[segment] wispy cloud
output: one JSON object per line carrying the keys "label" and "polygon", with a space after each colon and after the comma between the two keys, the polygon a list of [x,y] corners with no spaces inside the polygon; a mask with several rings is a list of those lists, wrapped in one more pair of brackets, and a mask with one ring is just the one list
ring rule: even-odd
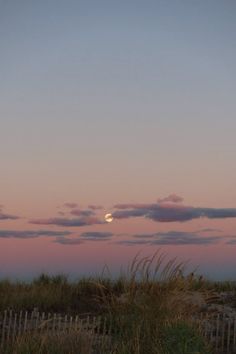
{"label": "wispy cloud", "polygon": [[140,244],[147,245],[205,245],[214,244],[220,241],[223,237],[218,235],[208,236],[203,236],[195,232],[173,231],[169,231],[167,232],[160,232],[149,234],[139,234],[133,235],[133,238],[128,240],[121,240],[117,242],[118,244],[131,245],[142,245]]}
{"label": "wispy cloud", "polygon": [[152,204],[135,204],[131,203],[127,204],[117,204],[113,207],[116,209],[112,214],[114,218],[119,219],[123,219],[137,217],[142,217],[150,219],[154,221],[161,222],[182,222],[200,218],[217,219],[232,218],[236,218],[236,208],[213,208],[197,207],[181,205],[174,203],[166,203],[167,200],[170,201],[170,199],[179,200],[180,197],[174,196],[173,195],[168,197],[161,200],[161,202]]}
{"label": "wispy cloud", "polygon": [[103,224],[107,223],[103,220],[101,220],[96,217],[90,216],[86,217],[82,216],[83,217],[75,218],[60,218],[54,217],[56,218],[40,219],[35,219],[28,221],[32,224],[43,225],[53,225],[65,227],[78,227],[92,225],[99,224]]}
{"label": "wispy cloud", "polygon": [[161,199],[160,197],[157,201],[159,202],[157,203],[166,203],[170,202],[175,203],[179,203],[183,202],[183,198],[175,194],[170,194],[170,195],[166,197]]}
{"label": "wispy cloud", "polygon": [[58,243],[62,245],[79,245],[85,242],[82,239],[78,238],[56,238],[56,240],[54,240],[54,243]]}
{"label": "wispy cloud", "polygon": [[91,216],[95,215],[95,212],[93,210],[85,209],[87,210],[76,209],[72,209],[70,213],[71,215],[78,216],[85,216],[83,217]]}
{"label": "wispy cloud", "polygon": [[231,245],[236,245],[236,235],[234,236],[229,236],[229,239],[226,243],[226,244]]}
{"label": "wispy cloud", "polygon": [[204,237],[199,234],[189,232],[173,231],[168,231],[170,232],[158,233],[154,234],[154,239],[152,240],[152,244],[163,245],[169,245],[167,244],[176,245],[207,245],[216,243],[223,237],[219,236],[204,236]]}
{"label": "wispy cloud", "polygon": [[101,210],[105,208],[101,205],[90,205],[92,204],[88,205],[88,208],[94,210]]}
{"label": "wispy cloud", "polygon": [[15,220],[20,218],[18,216],[9,214],[2,211],[3,207],[3,205],[0,205],[0,220]]}
{"label": "wispy cloud", "polygon": [[106,240],[110,239],[113,235],[113,233],[107,232],[85,232],[81,234],[81,238],[85,240],[96,241]]}
{"label": "wispy cloud", "polygon": [[130,239],[132,240],[120,240],[115,242],[116,244],[129,246],[140,245],[149,245],[151,244],[150,241],[146,240],[134,240]]}
{"label": "wispy cloud", "polygon": [[78,204],[73,202],[68,202],[64,203],[64,206],[68,208],[74,208],[78,207]]}
{"label": "wispy cloud", "polygon": [[71,235],[71,232],[69,231],[60,231],[40,230],[25,230],[21,231],[17,230],[0,230],[0,238],[13,238],[26,239],[42,237],[58,237],[58,236],[62,237]]}
{"label": "wispy cloud", "polygon": [[213,228],[205,228],[201,229],[195,232],[207,233],[216,232],[222,232],[222,230],[221,229]]}
{"label": "wispy cloud", "polygon": [[83,232],[79,237],[73,238],[59,238],[59,237],[53,242],[63,245],[78,245],[83,243],[87,241],[96,241],[94,242],[103,241],[107,241],[111,239],[113,235],[113,233],[107,232]]}

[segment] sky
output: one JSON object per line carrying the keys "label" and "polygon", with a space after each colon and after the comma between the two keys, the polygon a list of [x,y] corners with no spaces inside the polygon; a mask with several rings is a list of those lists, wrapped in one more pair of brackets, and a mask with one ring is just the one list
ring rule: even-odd
{"label": "sky", "polygon": [[[236,3],[232,1],[206,0],[191,1],[113,0],[47,0],[0,0],[0,273],[0,277],[29,278],[41,272],[56,273],[63,272],[75,277],[100,272],[106,263],[114,275],[131,261],[139,251],[143,255],[151,255],[159,248],[171,258],[176,256],[178,260],[189,260],[193,267],[210,279],[234,279],[236,262],[236,167],[235,163],[236,99],[236,49],[235,42],[236,20]],[[113,221],[109,224],[103,219],[106,213],[112,213]]]}

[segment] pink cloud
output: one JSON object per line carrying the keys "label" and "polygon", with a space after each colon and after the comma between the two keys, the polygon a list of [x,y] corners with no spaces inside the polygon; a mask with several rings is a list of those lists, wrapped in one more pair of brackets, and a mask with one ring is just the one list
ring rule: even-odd
{"label": "pink cloud", "polygon": [[77,203],[71,202],[66,202],[68,203],[64,203],[64,206],[68,208],[75,208],[79,205]]}
{"label": "pink cloud", "polygon": [[179,203],[183,202],[183,198],[175,194],[170,194],[170,195],[164,198],[156,200],[159,202],[157,203],[167,203],[165,202]]}

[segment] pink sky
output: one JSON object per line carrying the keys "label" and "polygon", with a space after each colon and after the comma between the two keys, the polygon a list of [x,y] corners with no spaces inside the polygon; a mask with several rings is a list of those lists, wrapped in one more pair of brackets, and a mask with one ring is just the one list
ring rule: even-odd
{"label": "pink sky", "polygon": [[[104,223],[104,213],[111,212],[115,216],[117,212],[135,210],[131,207],[144,208],[159,208],[165,212],[171,210],[184,212],[190,209],[197,213],[199,209],[208,214],[208,208],[191,206],[176,195],[171,194],[167,199],[163,196],[150,203],[114,203],[119,209],[112,207],[102,207],[100,202],[98,208],[89,209],[83,206],[75,200],[67,201],[74,208],[63,205],[67,202],[56,205],[51,212],[46,207],[42,214],[35,213],[23,214],[24,209],[12,212],[9,208],[2,207],[1,215],[14,216],[19,216],[19,219],[9,220],[1,220],[0,241],[1,276],[19,277],[28,278],[43,272],[55,273],[62,272],[66,273],[73,277],[78,277],[84,274],[95,274],[101,272],[104,265],[108,265],[112,274],[118,274],[121,268],[125,269],[139,251],[143,255],[151,255],[159,249],[170,258],[176,257],[180,261],[189,261],[189,270],[198,267],[198,273],[214,279],[232,278],[235,265],[235,251],[236,243],[228,244],[229,241],[236,240],[235,228],[236,224],[236,217],[223,217],[217,214],[215,218],[210,218],[206,215],[189,220],[161,221],[151,219],[145,210],[145,216],[124,218],[114,217],[112,223]],[[235,209],[213,207],[210,213],[236,213]],[[66,221],[85,221],[89,225],[81,226],[60,225],[61,221]],[[58,238],[65,240],[72,240],[72,244],[57,243]],[[37,235],[44,230],[46,233],[51,231],[56,234],[48,235]],[[93,213],[94,215],[88,217],[86,213]],[[199,244],[198,239],[206,240]],[[142,239],[143,243],[134,243]],[[65,235],[57,234],[65,231]],[[182,214],[176,217],[182,219]],[[37,233],[32,236],[32,231]],[[160,238],[165,243],[160,243]],[[159,240],[156,245],[154,240]],[[75,244],[73,240],[79,240]],[[92,240],[87,238],[92,236]],[[106,240],[101,240],[104,236]]]}
{"label": "pink sky", "polygon": [[[236,22],[236,3],[216,0],[175,2],[167,1],[142,1],[120,0],[114,3],[106,0],[76,1],[42,1],[35,2],[13,0],[0,2],[0,46],[1,54],[0,77],[0,203],[0,276],[29,277],[42,272],[66,272],[74,276],[100,271],[105,262],[115,271],[129,262],[140,249],[145,254],[153,254],[159,246],[171,257],[176,256],[181,260],[190,259],[194,266],[199,265],[202,273],[214,278],[233,278],[235,268],[236,204],[236,139],[236,99],[236,48],[235,44]],[[80,216],[70,213],[63,203],[77,203],[82,212]],[[163,210],[163,199],[174,194],[184,199],[169,198],[170,210]],[[108,211],[116,216],[111,224],[103,224],[104,216]],[[88,211],[88,205],[103,205],[102,209]],[[130,209],[114,208],[118,204],[130,204]]]}

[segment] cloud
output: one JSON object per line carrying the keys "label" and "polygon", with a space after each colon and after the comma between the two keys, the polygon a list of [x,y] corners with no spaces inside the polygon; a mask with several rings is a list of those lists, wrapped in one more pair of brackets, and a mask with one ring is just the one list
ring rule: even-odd
{"label": "cloud", "polygon": [[154,238],[151,243],[157,245],[169,245],[167,244],[176,245],[205,245],[217,243],[222,237],[216,236],[211,236],[203,237],[199,234],[189,232],[173,231],[168,231],[170,232],[158,233],[154,234]]}
{"label": "cloud", "polygon": [[167,203],[165,202],[179,203],[183,202],[183,198],[175,194],[170,194],[170,195],[162,199],[158,199],[158,203]]}
{"label": "cloud", "polygon": [[57,239],[53,241],[56,243],[58,243],[64,245],[79,245],[85,242],[79,238],[55,238]]}
{"label": "cloud", "polygon": [[84,232],[77,238],[56,238],[55,243],[59,243],[63,245],[76,245],[81,244],[87,241],[106,241],[111,239],[113,235],[113,233],[107,232]]}
{"label": "cloud", "polygon": [[63,236],[61,237],[67,236],[71,234],[71,232],[67,231],[60,231],[40,230],[25,230],[21,231],[17,230],[0,230],[0,238],[15,238],[26,239],[42,237],[48,237]]}
{"label": "cloud", "polygon": [[236,218],[236,208],[214,208],[196,207],[174,204],[166,204],[162,202],[161,203],[147,204],[118,204],[113,207],[118,210],[115,210],[112,214],[114,218],[119,219],[123,219],[135,217],[142,217],[150,219],[154,221],[161,222],[182,222],[189,221],[194,219],[203,218],[213,219]]}
{"label": "cloud", "polygon": [[141,239],[148,239],[152,238],[157,234],[151,233],[153,234],[137,234],[133,235],[134,238]]}
{"label": "cloud", "polygon": [[117,242],[118,244],[133,245],[138,245],[142,244],[151,245],[203,245],[215,244],[224,237],[220,236],[210,236],[206,237],[196,233],[196,232],[172,231],[166,232],[160,232],[149,234],[139,234],[133,235],[133,239],[127,240],[122,240]]}
{"label": "cloud", "polygon": [[78,227],[91,225],[100,224],[105,224],[104,220],[101,220],[96,217],[90,216],[86,217],[83,216],[79,218],[60,218],[54,217],[56,218],[40,219],[35,219],[28,221],[32,224],[43,225],[53,225],[65,227]]}
{"label": "cloud", "polygon": [[110,239],[113,235],[113,233],[107,232],[85,232],[81,234],[81,238],[85,240],[96,241],[105,240]]}
{"label": "cloud", "polygon": [[203,233],[207,232],[205,233],[212,232],[222,232],[222,230],[221,229],[213,228],[205,228],[201,229],[195,232],[199,232]]}
{"label": "cloud", "polygon": [[14,220],[19,219],[19,217],[14,215],[6,214],[2,212],[1,207],[0,210],[0,220]]}
{"label": "cloud", "polygon": [[57,213],[61,216],[65,216],[66,214],[64,212],[60,211]]}
{"label": "cloud", "polygon": [[70,213],[71,215],[78,216],[83,216],[85,217],[95,215],[94,211],[92,210],[86,210],[76,209],[72,209]]}
{"label": "cloud", "polygon": [[104,207],[100,205],[88,205],[88,208],[94,210],[100,210],[104,209]]}
{"label": "cloud", "polygon": [[114,205],[114,208],[117,209],[125,210],[128,209],[141,209],[150,208],[156,204],[148,204],[142,203],[144,204],[138,203],[130,203],[126,204],[126,203],[124,204],[118,204]]}
{"label": "cloud", "polygon": [[77,203],[69,202],[65,203],[64,202],[64,206],[68,208],[75,208],[79,205]]}
{"label": "cloud", "polygon": [[227,241],[226,244],[231,245],[236,245],[236,236],[230,236],[230,240]]}
{"label": "cloud", "polygon": [[150,244],[150,241],[146,240],[122,240],[115,242],[116,244],[123,245],[131,246],[134,245],[146,245]]}

